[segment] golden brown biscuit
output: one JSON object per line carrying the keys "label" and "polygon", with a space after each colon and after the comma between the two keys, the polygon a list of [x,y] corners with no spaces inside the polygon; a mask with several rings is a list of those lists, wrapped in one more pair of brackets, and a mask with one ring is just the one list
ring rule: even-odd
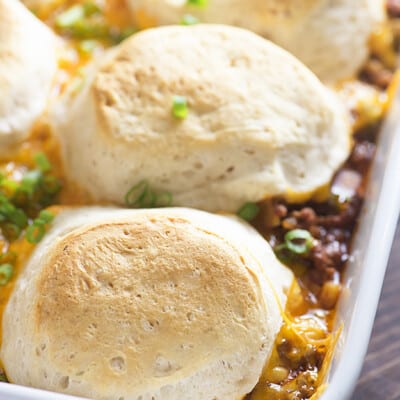
{"label": "golden brown biscuit", "polygon": [[149,24],[179,24],[187,13],[194,16],[202,22],[209,23],[220,23],[239,26],[253,31],[270,39],[291,52],[319,76],[322,80],[330,82],[354,76],[367,58],[368,52],[368,40],[378,23],[384,20],[384,0],[252,0],[248,1],[238,0],[211,0],[203,7],[189,4],[186,0],[129,0],[134,19],[139,26]]}
{"label": "golden brown biscuit", "polygon": [[[128,189],[145,179],[155,192],[171,192],[174,205],[214,210],[236,211],[243,203],[289,193],[309,193],[327,183],[349,153],[350,142],[347,116],[342,106],[308,69],[288,53],[255,34],[238,28],[214,25],[200,25],[188,27],[162,27],[138,33],[110,52],[88,75],[82,91],[66,100],[56,117],[56,131],[62,142],[66,172],[70,179],[88,190],[95,200],[122,204]],[[172,113],[175,95],[186,98],[188,114],[185,119],[178,119]]]}
{"label": "golden brown biscuit", "polygon": [[46,108],[49,92],[57,66],[56,53],[57,42],[55,37],[47,27],[43,24],[17,0],[0,0],[0,87],[1,91],[0,106],[0,153],[4,152],[28,135],[30,129],[35,121]]}
{"label": "golden brown biscuit", "polygon": [[53,228],[35,250],[18,281],[4,313],[1,358],[9,379],[14,383],[104,400],[171,399],[240,399],[254,387],[271,350],[282,319],[281,313],[286,301],[285,291],[292,283],[292,273],[278,262],[266,241],[250,226],[236,219],[189,209],[122,210],[101,208],[84,208],[64,212],[56,218]]}

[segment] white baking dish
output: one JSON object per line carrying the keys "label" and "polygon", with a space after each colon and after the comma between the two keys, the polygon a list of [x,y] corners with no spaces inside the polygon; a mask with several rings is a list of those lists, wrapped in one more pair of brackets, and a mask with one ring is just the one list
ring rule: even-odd
{"label": "white baking dish", "polygon": [[346,288],[339,303],[338,310],[337,325],[343,323],[344,329],[337,344],[328,380],[329,385],[321,400],[345,400],[350,398],[361,370],[371,333],[380,295],[388,259],[400,209],[400,91],[393,104],[392,108],[380,135],[377,152],[370,178],[366,199],[360,220],[360,225],[353,244],[353,258],[348,264],[345,276],[345,284]]}
{"label": "white baking dish", "polygon": [[[320,400],[345,400],[350,398],[360,372],[367,349],[381,290],[387,262],[400,209],[400,125],[398,124],[400,115],[400,92],[393,104],[390,114],[381,133],[377,152],[369,184],[367,199],[361,217],[361,222],[356,235],[353,247],[353,257],[347,268],[345,279],[345,287],[338,308],[337,326],[343,325],[343,330],[336,347],[330,372],[327,378],[328,387]],[[72,400],[77,398],[0,382],[0,400]]]}

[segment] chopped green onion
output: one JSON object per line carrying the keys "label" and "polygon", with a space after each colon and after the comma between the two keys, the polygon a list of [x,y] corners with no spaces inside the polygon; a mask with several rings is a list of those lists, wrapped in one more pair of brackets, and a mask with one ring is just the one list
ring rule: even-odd
{"label": "chopped green onion", "polygon": [[139,204],[138,204],[140,208],[151,208],[155,206],[156,200],[156,196],[154,192],[153,192],[148,188],[140,199]]}
{"label": "chopped green onion", "polygon": [[258,205],[254,203],[249,202],[247,203],[246,203],[241,207],[237,213],[238,216],[245,220],[250,222],[251,221],[257,216],[260,210],[259,206]]}
{"label": "chopped green onion", "polygon": [[109,38],[110,34],[110,29],[106,24],[96,21],[92,21],[85,19],[78,21],[66,31],[74,37],[80,39],[104,39]]}
{"label": "chopped green onion", "polygon": [[12,180],[6,178],[2,178],[0,182],[0,187],[3,189],[12,193],[15,192],[19,185],[18,184],[18,183]]}
{"label": "chopped green onion", "polygon": [[188,5],[192,5],[200,7],[204,7],[208,5],[208,0],[187,0],[186,2]]}
{"label": "chopped green onion", "polygon": [[15,207],[12,203],[8,202],[1,202],[0,200],[0,213],[4,218],[4,220],[8,221],[16,225],[21,228],[24,228],[27,224],[27,218],[23,210],[20,209]]}
{"label": "chopped green onion", "polygon": [[187,26],[194,25],[199,23],[199,21],[197,18],[190,14],[186,14],[182,17],[181,21],[181,25],[183,25]]}
{"label": "chopped green onion", "polygon": [[[20,181],[15,181],[7,178],[0,173],[0,231],[9,243],[21,237],[21,233],[25,228],[25,239],[32,243],[38,243],[43,237],[46,231],[48,224],[53,220],[54,216],[51,212],[42,209],[52,204],[61,187],[61,182],[55,177],[49,174],[52,168],[50,163],[44,153],[37,153],[34,157],[36,165],[36,169],[27,171]],[[0,264],[10,264],[9,260],[3,260],[0,255]],[[29,218],[37,217],[29,225]]]}
{"label": "chopped green onion", "polygon": [[35,155],[34,158],[36,164],[40,170],[40,171],[44,173],[50,171],[51,169],[51,165],[47,157],[44,153],[40,152]]}
{"label": "chopped green onion", "polygon": [[11,223],[5,223],[1,225],[1,230],[3,235],[9,240],[15,240],[19,237],[22,229],[15,224]]}
{"label": "chopped green onion", "polygon": [[32,223],[27,229],[25,235],[27,241],[31,243],[36,244],[40,242],[44,236],[46,232],[46,225],[50,223],[54,219],[54,215],[50,212],[46,210],[42,210],[39,215]]}
{"label": "chopped green onion", "polygon": [[55,21],[56,27],[64,29],[67,28],[72,28],[86,18],[96,14],[102,13],[100,7],[94,3],[90,2],[87,2],[83,4],[78,4],[71,7],[62,13],[58,15]]}
{"label": "chopped green onion", "polygon": [[188,115],[188,107],[186,98],[183,96],[179,96],[177,95],[173,97],[173,105],[172,112],[173,116],[179,119],[185,119]]}
{"label": "chopped green onion", "polygon": [[88,40],[84,40],[79,43],[79,51],[82,53],[87,54],[91,54],[95,49],[98,45],[100,43],[96,40],[86,39]]}
{"label": "chopped green onion", "polygon": [[70,28],[85,17],[85,9],[83,5],[75,5],[62,13],[58,15],[55,21],[56,27],[61,28]]}
{"label": "chopped green onion", "polygon": [[102,11],[100,7],[96,4],[92,2],[85,2],[83,5],[84,11],[84,15],[87,17],[97,14],[101,14]]}
{"label": "chopped green onion", "polygon": [[148,188],[148,183],[146,180],[142,180],[137,184],[132,187],[126,194],[125,197],[125,204],[130,207],[133,207],[138,206],[142,198],[146,195]]}
{"label": "chopped green onion", "polygon": [[22,228],[26,226],[27,224],[27,219],[26,215],[23,210],[16,208],[15,207],[13,211],[9,213],[8,218],[11,222],[15,224],[19,227]]}
{"label": "chopped green onion", "polygon": [[157,196],[155,204],[155,207],[167,207],[171,206],[173,201],[173,197],[171,193],[169,192],[164,192]]}
{"label": "chopped green onion", "polygon": [[19,187],[18,190],[23,192],[31,196],[33,195],[43,177],[43,175],[41,171],[37,170],[31,170],[26,173],[23,177]]}
{"label": "chopped green onion", "polygon": [[59,192],[62,186],[60,180],[53,176],[45,176],[42,183],[42,187],[43,189],[46,194],[53,195]]}
{"label": "chopped green onion", "polygon": [[13,267],[10,263],[0,264],[0,286],[3,286],[7,284],[11,279],[13,275]]}
{"label": "chopped green onion", "polygon": [[55,25],[62,32],[70,35],[76,38],[83,39],[91,39],[95,38],[104,39],[109,38],[110,34],[110,28],[105,24],[99,21],[97,17],[91,18],[94,16],[102,12],[101,8],[94,3],[90,2],[73,6],[61,14],[57,17]]}
{"label": "chopped green onion", "polygon": [[46,210],[41,210],[43,211],[40,211],[38,218],[37,217],[36,221],[38,220],[42,221],[46,224],[47,224],[53,221],[54,217],[54,214]]}
{"label": "chopped green onion", "polygon": [[118,44],[129,37],[133,34],[137,32],[137,29],[136,29],[132,27],[129,27],[122,30],[123,31],[115,30],[111,30],[110,35],[110,39],[111,39],[113,43]]}
{"label": "chopped green onion", "polygon": [[309,231],[301,229],[295,229],[286,233],[284,238],[285,240],[285,245],[287,249],[293,253],[301,255],[306,254],[310,251],[313,246],[314,239]]}
{"label": "chopped green onion", "polygon": [[32,223],[27,229],[25,235],[26,239],[29,243],[36,244],[40,242],[44,236],[46,231],[44,224],[38,223]]}
{"label": "chopped green onion", "polygon": [[125,196],[125,204],[129,207],[149,208],[158,207],[166,207],[172,205],[172,194],[168,192],[157,194],[152,190],[150,188],[147,180],[143,180],[136,184],[130,189]]}

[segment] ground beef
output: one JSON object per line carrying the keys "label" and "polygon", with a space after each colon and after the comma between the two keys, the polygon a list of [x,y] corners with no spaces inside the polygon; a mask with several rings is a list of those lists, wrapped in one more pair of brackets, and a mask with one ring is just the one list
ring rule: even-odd
{"label": "ground beef", "polygon": [[400,0],[387,0],[387,9],[388,13],[391,18],[400,18]]}
{"label": "ground beef", "polygon": [[368,141],[362,141],[359,143],[357,143],[353,150],[349,160],[351,167],[362,174],[366,173],[372,161],[375,154],[376,149],[376,145]]}
{"label": "ground beef", "polygon": [[386,89],[392,81],[393,77],[393,72],[389,69],[378,59],[373,58],[368,60],[362,70],[360,74],[360,78],[361,80],[378,87],[382,89]]}
{"label": "ground beef", "polygon": [[297,261],[307,264],[310,270],[310,278],[316,283],[321,285],[327,280],[332,280],[336,272],[342,270],[349,257],[350,242],[353,229],[357,222],[358,215],[362,204],[362,198],[356,195],[344,203],[339,205],[334,206],[330,203],[316,204],[292,205],[288,205],[282,200],[274,207],[282,216],[280,225],[273,230],[272,240],[269,241],[276,249],[284,240],[284,236],[287,231],[294,229],[304,229],[309,231],[315,240],[315,244],[311,251],[306,255],[297,256]]}
{"label": "ground beef", "polygon": [[[375,153],[375,145],[371,140],[375,139],[376,133],[367,131],[356,134],[356,142],[352,152],[347,162],[338,173],[332,182],[340,184],[340,174],[348,171],[352,174],[358,175],[359,179],[355,180],[357,186],[353,188],[353,195],[344,201],[332,195],[330,199],[322,203],[312,202],[297,204],[288,204],[284,199],[275,199],[261,204],[261,212],[254,224],[261,231],[282,260],[289,265],[293,263],[301,263],[307,267],[307,279],[314,285],[321,288],[327,281],[339,281],[341,273],[350,256],[351,240],[363,202],[366,178]],[[281,246],[284,241],[285,234],[292,229],[303,229],[309,231],[315,240],[313,248],[306,254],[300,255],[294,255]],[[343,180],[343,184],[348,184],[347,180]],[[379,128],[375,126],[373,131]]]}

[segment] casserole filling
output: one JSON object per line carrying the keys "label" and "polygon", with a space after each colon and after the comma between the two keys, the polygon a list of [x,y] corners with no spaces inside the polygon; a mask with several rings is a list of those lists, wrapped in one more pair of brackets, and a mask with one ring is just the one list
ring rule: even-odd
{"label": "casserole filling", "polygon": [[[394,91],[395,50],[400,39],[400,8],[395,1],[388,0],[388,11],[391,18],[389,24],[381,27],[371,38],[371,56],[359,76],[359,82],[343,82],[338,89],[345,99],[353,119],[354,133],[354,146],[349,159],[336,174],[329,187],[323,188],[311,200],[274,198],[256,204],[248,203],[239,210],[239,215],[253,224],[272,246],[280,260],[294,271],[297,278],[290,291],[281,330],[276,340],[275,347],[258,385],[247,399],[296,400],[316,398],[323,389],[323,381],[338,334],[333,328],[336,304],[342,289],[341,282],[345,265],[351,256],[351,242],[365,194],[369,168],[374,155],[378,132]],[[57,210],[56,205],[75,205],[90,204],[90,199],[74,187],[64,182],[58,145],[47,126],[39,121],[29,139],[22,143],[17,152],[0,160],[0,221],[1,233],[0,242],[2,257],[0,268],[0,313],[3,310],[18,274],[36,243],[40,240]],[[135,31],[128,19],[123,0],[111,0],[103,7],[96,4],[67,1],[53,1],[32,11],[66,40],[59,63],[59,69],[53,92],[54,97],[59,96],[73,80],[77,91],[85,77],[85,65],[107,48],[120,42]],[[144,26],[153,25],[143,14]]]}

